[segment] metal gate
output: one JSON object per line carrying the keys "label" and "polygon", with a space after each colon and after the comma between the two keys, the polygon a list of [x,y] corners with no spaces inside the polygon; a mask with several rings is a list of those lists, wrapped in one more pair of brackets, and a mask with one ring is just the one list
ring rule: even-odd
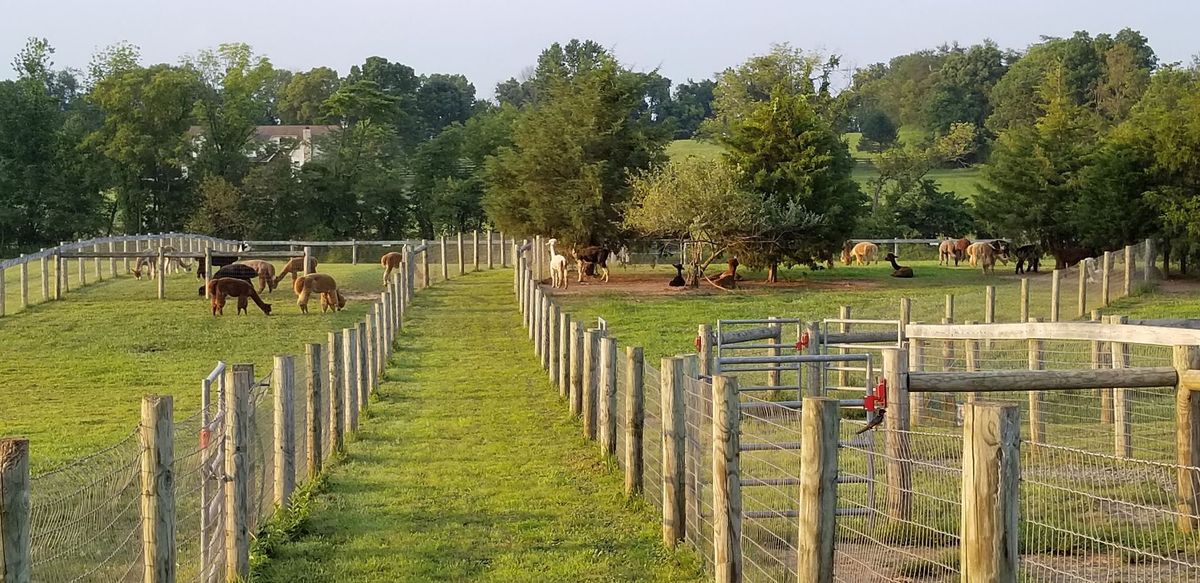
{"label": "metal gate", "polygon": [[[200,439],[202,478],[200,496],[200,583],[219,583],[224,580],[225,486],[224,456],[225,398],[225,362],[218,362],[215,368],[201,383],[202,423]],[[216,389],[215,402],[213,393],[214,385]]]}

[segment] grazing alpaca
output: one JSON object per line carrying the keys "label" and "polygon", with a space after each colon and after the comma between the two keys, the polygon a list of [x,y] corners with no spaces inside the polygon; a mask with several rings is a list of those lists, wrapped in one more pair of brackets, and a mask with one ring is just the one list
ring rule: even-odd
{"label": "grazing alpaca", "polygon": [[843,254],[842,258],[845,265],[850,265],[852,259],[858,265],[866,265],[877,262],[878,247],[876,244],[868,242],[860,242],[849,249],[849,242],[843,247]]}
{"label": "grazing alpaca", "polygon": [[901,278],[914,278],[914,273],[911,267],[903,266],[898,265],[896,261],[898,258],[892,253],[888,253],[885,257],[885,261],[889,261],[894,271],[891,275],[892,277]]}
{"label": "grazing alpaca", "polygon": [[[275,280],[275,284],[278,285],[286,275],[291,275],[294,283],[300,275],[301,277],[304,273],[304,257],[292,257],[280,272]],[[317,265],[317,260],[311,256],[308,272],[315,272]]]}
{"label": "grazing alpaca", "polygon": [[551,238],[547,240],[551,258],[549,266],[552,278],[552,288],[558,288],[567,289],[568,285],[567,272],[567,261],[565,257],[557,252],[555,246],[558,240]]}
{"label": "grazing alpaca", "polygon": [[386,285],[392,272],[400,267],[403,259],[403,254],[399,252],[390,252],[383,255],[380,261],[385,270],[383,278],[385,286]]}
{"label": "grazing alpaca", "polygon": [[293,285],[294,292],[298,295],[298,303],[303,313],[308,313],[307,304],[312,293],[322,293],[322,312],[331,309],[338,311],[345,307],[346,299],[339,289],[334,278],[326,274],[315,273],[297,277]]}
{"label": "grazing alpaca", "polygon": [[737,269],[739,265],[738,259],[735,255],[727,261],[727,268],[723,273],[719,275],[713,283],[717,286],[726,289],[736,288],[736,282],[738,278],[737,273]]}
{"label": "grazing alpaca", "polygon": [[238,297],[238,305],[237,314],[247,313],[248,299],[252,299],[265,315],[271,315],[271,305],[263,302],[251,283],[242,279],[228,278],[212,279],[208,284],[211,298],[211,305],[213,316],[221,315],[228,296]]}
{"label": "grazing alpaca", "polygon": [[[249,282],[251,282],[259,276],[257,270],[249,266],[237,263],[223,267],[213,274],[213,280],[217,279],[226,278],[240,279]],[[205,286],[201,285],[198,289],[199,296],[205,296]]]}
{"label": "grazing alpaca", "polygon": [[581,251],[573,253],[576,257],[578,270],[579,274],[577,283],[582,283],[582,279],[584,275],[597,277],[603,282],[608,282],[609,277],[609,273],[606,265],[610,252],[607,248],[596,246],[589,246]]}
{"label": "grazing alpaca", "polygon": [[[132,272],[136,279],[141,280],[144,266],[149,279],[153,280],[157,271],[157,249],[154,254],[142,256],[137,258]],[[178,258],[167,258],[166,262],[168,266],[173,265],[187,271],[191,271],[191,263]],[[175,248],[171,246],[163,246],[162,250],[164,254],[172,254],[177,252]]]}
{"label": "grazing alpaca", "polygon": [[677,274],[669,283],[669,287],[681,287],[685,285],[685,280],[682,275],[683,267],[681,263],[676,263],[672,266],[677,270]]}
{"label": "grazing alpaca", "polygon": [[275,269],[272,263],[261,260],[245,260],[237,263],[253,268],[256,272],[259,280],[259,285],[258,292],[261,293],[266,289],[273,292],[277,286],[275,282]]}
{"label": "grazing alpaca", "polygon": [[1015,273],[1020,274],[1026,272],[1038,273],[1042,251],[1038,245],[1031,244],[1019,247],[1014,251],[1017,259]]}
{"label": "grazing alpaca", "polygon": [[955,241],[951,239],[947,239],[940,242],[939,247],[939,265],[949,265],[951,261],[956,258],[955,247]]}
{"label": "grazing alpaca", "polygon": [[967,258],[966,251],[972,243],[969,239],[963,238],[954,242],[954,261],[956,268],[959,264],[959,263]]}
{"label": "grazing alpaca", "polygon": [[994,274],[994,267],[996,259],[996,250],[992,245],[987,243],[978,242],[970,245],[967,250],[971,267],[981,266],[985,274]]}

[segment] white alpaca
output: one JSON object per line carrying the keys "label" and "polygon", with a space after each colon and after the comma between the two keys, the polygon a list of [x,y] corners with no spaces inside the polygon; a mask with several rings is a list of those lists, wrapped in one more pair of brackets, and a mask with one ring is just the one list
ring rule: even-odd
{"label": "white alpaca", "polygon": [[1078,265],[1080,269],[1084,271],[1086,279],[1088,283],[1095,283],[1095,275],[1098,271],[1096,258],[1091,257],[1081,260]]}
{"label": "white alpaca", "polygon": [[564,255],[558,254],[555,248],[556,239],[552,238],[547,240],[550,253],[550,268],[552,279],[552,288],[558,288],[567,289],[568,284],[567,275],[567,261]]}

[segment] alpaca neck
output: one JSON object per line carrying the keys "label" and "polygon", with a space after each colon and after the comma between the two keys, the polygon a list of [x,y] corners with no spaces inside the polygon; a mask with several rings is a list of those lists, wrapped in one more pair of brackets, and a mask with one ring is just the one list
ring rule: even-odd
{"label": "alpaca neck", "polygon": [[902,267],[897,264],[895,258],[893,258],[889,260],[894,270],[898,270]]}

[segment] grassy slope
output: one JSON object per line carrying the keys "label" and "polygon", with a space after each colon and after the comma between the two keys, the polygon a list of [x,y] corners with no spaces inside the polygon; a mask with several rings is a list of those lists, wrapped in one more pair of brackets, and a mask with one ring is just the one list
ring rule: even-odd
{"label": "grassy slope", "polygon": [[270,581],[701,581],[694,555],[672,555],[660,547],[657,522],[643,506],[623,501],[619,478],[598,458],[595,445],[585,441],[533,358],[510,295],[511,273],[502,270],[471,276],[419,294],[385,383],[370,406],[370,419],[363,424],[348,461],[330,475],[328,491],[315,502],[314,513],[304,538],[283,548],[267,569]]}
{"label": "grassy slope", "polygon": [[[235,317],[236,303],[229,303],[224,318],[212,319],[207,302],[196,295],[197,281],[191,272],[168,278],[168,300],[156,300],[154,283],[123,277],[72,291],[65,301],[32,307],[27,311],[0,319],[0,338],[4,338],[4,351],[0,363],[0,434],[29,436],[35,472],[100,449],[130,433],[136,427],[142,394],[174,394],[177,419],[192,414],[199,408],[199,383],[218,361],[255,363],[262,374],[269,370],[273,354],[301,354],[305,342],[324,341],[328,331],[348,325],[363,315],[368,303],[351,301],[346,310],[336,315],[300,314],[290,289],[282,288],[264,298],[274,305],[275,316],[265,317],[253,305],[249,316]],[[322,265],[322,271],[332,274],[350,292],[376,291],[381,287],[378,265]]]}

